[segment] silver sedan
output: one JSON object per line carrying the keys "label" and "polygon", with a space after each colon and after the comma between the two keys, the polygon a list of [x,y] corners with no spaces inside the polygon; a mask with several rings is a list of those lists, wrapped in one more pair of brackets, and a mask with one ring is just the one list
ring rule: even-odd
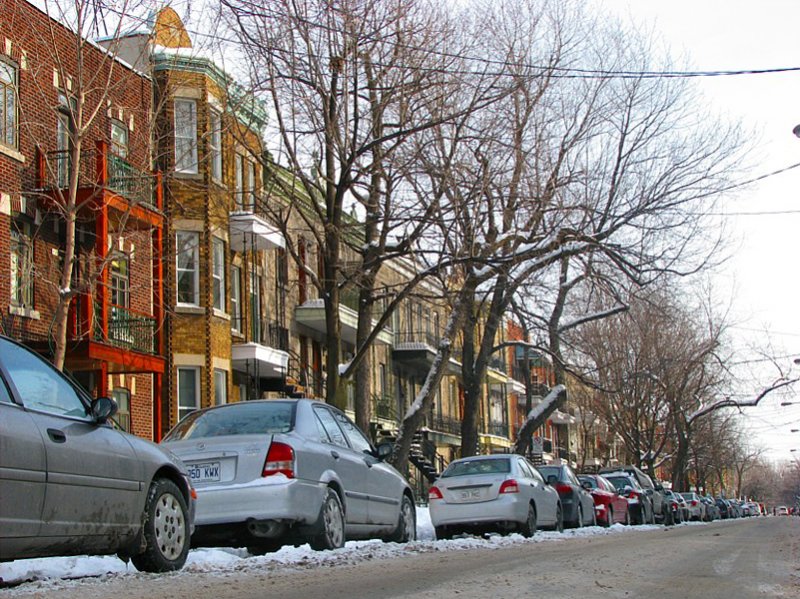
{"label": "silver sedan", "polygon": [[469,457],[453,461],[429,490],[429,511],[438,539],[449,538],[462,532],[480,532],[488,530],[507,532],[518,532],[525,536],[532,536],[538,527],[548,527],[563,531],[563,514],[558,492],[544,481],[542,477],[524,457],[510,454]]}
{"label": "silver sedan", "polygon": [[416,538],[415,506],[411,489],[400,473],[383,461],[392,450],[388,444],[375,448],[345,414],[329,405],[308,399],[290,400],[241,401],[188,414],[165,438],[163,444],[185,461],[197,493],[196,531],[192,538],[192,546],[243,545],[256,554],[276,550],[284,544],[308,542],[314,549],[333,549],[343,546],[346,539],[381,538],[388,541],[405,542]]}

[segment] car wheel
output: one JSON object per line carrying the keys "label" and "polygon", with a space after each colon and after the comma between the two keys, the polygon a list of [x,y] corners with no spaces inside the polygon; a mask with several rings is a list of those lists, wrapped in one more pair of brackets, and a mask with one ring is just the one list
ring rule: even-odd
{"label": "car wheel", "polygon": [[608,509],[607,510],[607,515],[606,520],[602,523],[604,527],[610,527],[614,522],[614,517],[613,508],[609,505]]}
{"label": "car wheel", "polygon": [[597,526],[597,521],[596,512],[594,509],[594,505],[592,505],[591,512],[592,515],[591,520],[591,526]]}
{"label": "car wheel", "polygon": [[535,506],[531,503],[528,508],[527,518],[525,522],[520,524],[518,528],[521,535],[527,538],[533,537],[537,529],[537,516]]}
{"label": "car wheel", "polygon": [[556,519],[556,523],[554,529],[558,532],[563,533],[564,529],[563,511],[561,506],[559,504],[557,508]]}
{"label": "car wheel", "polygon": [[411,499],[405,494],[402,499],[397,527],[395,530],[386,540],[390,542],[404,543],[416,540],[416,516],[415,507]]}
{"label": "car wheel", "polygon": [[624,525],[627,526],[631,526],[631,521],[630,512],[628,508],[626,508],[625,512]]}
{"label": "car wheel", "polygon": [[345,543],[345,528],[343,508],[341,502],[337,493],[331,489],[328,489],[321,510],[322,532],[309,538],[308,541],[312,549],[317,550],[330,550],[343,547]]}
{"label": "car wheel", "polygon": [[144,540],[145,550],[141,553],[130,557],[137,570],[149,572],[164,572],[178,570],[184,566],[190,546],[188,510],[185,498],[175,483],[168,479],[158,479],[152,483],[148,492],[143,519],[142,535]]}
{"label": "car wheel", "polygon": [[574,528],[582,528],[583,524],[583,518],[582,507],[578,504],[577,511],[577,515],[576,519],[574,523]]}

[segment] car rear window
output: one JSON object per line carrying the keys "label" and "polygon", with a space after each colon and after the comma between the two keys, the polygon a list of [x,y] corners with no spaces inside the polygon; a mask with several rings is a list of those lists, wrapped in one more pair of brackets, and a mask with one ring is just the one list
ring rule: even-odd
{"label": "car rear window", "polygon": [[623,490],[627,486],[633,487],[631,480],[625,477],[610,477],[606,476],[607,480],[612,483],[617,490]]}
{"label": "car rear window", "polygon": [[450,477],[472,475],[510,473],[510,461],[507,459],[481,459],[451,463],[441,475],[443,478]]}
{"label": "car rear window", "polygon": [[243,402],[203,411],[193,412],[176,425],[163,441],[175,441],[199,438],[238,435],[285,433],[292,430],[294,425],[294,402],[273,402],[253,403]]}

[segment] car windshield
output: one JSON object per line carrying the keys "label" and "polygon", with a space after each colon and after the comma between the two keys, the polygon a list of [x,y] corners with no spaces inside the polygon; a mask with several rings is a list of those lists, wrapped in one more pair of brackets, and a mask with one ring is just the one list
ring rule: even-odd
{"label": "car windshield", "polygon": [[633,487],[630,479],[621,476],[617,477],[612,477],[606,476],[606,479],[613,484],[616,489],[620,491],[627,487]]}
{"label": "car windshield", "polygon": [[294,421],[294,403],[277,401],[253,403],[244,402],[204,411],[195,412],[187,416],[173,428],[163,441],[173,441],[234,435],[286,433],[292,430]]}
{"label": "car windshield", "polygon": [[442,478],[461,476],[485,474],[498,474],[510,472],[510,461],[507,459],[495,459],[483,459],[463,461],[451,463],[442,474]]}
{"label": "car windshield", "polygon": [[539,471],[546,480],[550,476],[556,476],[558,480],[563,480],[562,469],[556,466],[539,466],[538,469]]}

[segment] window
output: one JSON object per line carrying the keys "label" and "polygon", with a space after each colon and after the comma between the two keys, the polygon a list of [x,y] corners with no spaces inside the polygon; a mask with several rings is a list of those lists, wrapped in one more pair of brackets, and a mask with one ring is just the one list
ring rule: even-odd
{"label": "window", "polygon": [[213,307],[218,310],[225,312],[225,242],[217,238],[212,238],[212,262],[213,296]]}
{"label": "window", "polygon": [[17,104],[16,95],[17,71],[15,67],[5,62],[0,62],[0,142],[7,146],[17,148]]}
{"label": "window", "polygon": [[288,275],[289,271],[288,254],[284,248],[278,248],[276,251],[276,263],[277,261],[276,276],[278,287],[285,288],[288,284]]}
{"label": "window", "polygon": [[9,373],[10,379],[26,407],[38,411],[58,416],[65,416],[88,420],[87,407],[74,387],[57,371],[43,359],[34,353],[12,342],[0,339],[0,351],[3,357],[3,363]]}
{"label": "window", "polygon": [[177,303],[187,305],[199,305],[199,234],[195,232],[178,232],[176,236],[177,248],[176,264],[177,278]]}
{"label": "window", "polygon": [[175,170],[184,173],[198,173],[197,139],[197,109],[195,100],[176,99],[174,104],[175,122]]}
{"label": "window", "polygon": [[214,369],[214,384],[215,388],[214,392],[215,400],[215,405],[222,405],[227,403],[227,371],[220,369]]}
{"label": "window", "polygon": [[178,419],[180,420],[187,415],[199,409],[200,405],[200,391],[199,387],[200,375],[200,369],[196,367],[178,367]]}
{"label": "window", "polygon": [[370,443],[364,435],[350,419],[345,415],[338,411],[332,410],[334,416],[349,440],[352,447],[355,451],[370,453],[372,452],[372,447]]}
{"label": "window", "polygon": [[255,273],[251,273],[250,280],[250,311],[251,333],[251,341],[260,342],[262,338],[261,333],[261,286],[262,278]]}
{"label": "window", "polygon": [[117,120],[111,120],[111,150],[113,154],[122,158],[126,158],[128,153],[128,129],[123,123]]}
{"label": "window", "polygon": [[125,308],[129,308],[130,304],[130,288],[129,265],[129,259],[125,256],[120,256],[113,259],[111,263],[110,284],[111,282],[111,303],[113,307]]}
{"label": "window", "polygon": [[75,102],[73,98],[69,98],[62,92],[59,96],[59,103],[57,115],[56,132],[56,148],[57,152],[54,158],[56,161],[55,170],[59,187],[67,187],[69,182],[71,159],[69,152],[72,145],[72,136],[74,131],[73,122],[73,117],[75,106]]}
{"label": "window", "polygon": [[11,232],[11,304],[17,307],[29,309],[33,309],[33,250],[30,224],[26,222],[12,221]]}
{"label": "window", "polygon": [[217,111],[211,110],[209,114],[210,127],[209,148],[212,178],[221,181],[222,177],[222,123],[221,116]]}
{"label": "window", "polygon": [[131,433],[130,406],[130,391],[125,388],[117,388],[112,391],[111,395],[118,405],[118,410],[115,419],[120,429]]}
{"label": "window", "polygon": [[243,157],[238,154],[235,157],[235,199],[234,197],[236,211],[243,211]]}
{"label": "window", "polygon": [[347,441],[342,431],[328,408],[318,407],[314,408],[314,412],[317,416],[322,426],[326,431],[331,443],[344,447],[348,447]]}
{"label": "window", "polygon": [[248,196],[247,205],[245,206],[245,210],[250,211],[254,210],[256,198],[255,177],[255,166],[253,162],[247,161],[247,188]]}
{"label": "window", "polygon": [[242,329],[241,296],[241,268],[237,266],[231,266],[231,291],[230,295],[231,315],[231,327],[234,332],[241,333]]}

